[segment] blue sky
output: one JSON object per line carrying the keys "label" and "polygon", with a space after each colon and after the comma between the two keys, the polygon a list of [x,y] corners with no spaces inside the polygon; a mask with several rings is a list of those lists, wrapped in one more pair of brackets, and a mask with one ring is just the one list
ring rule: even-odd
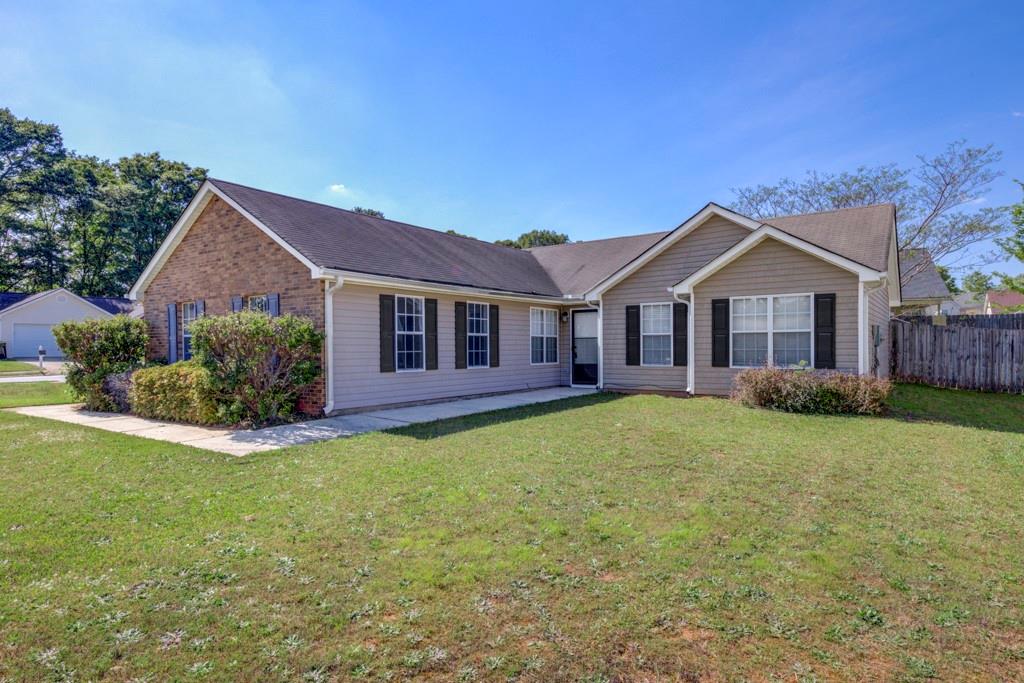
{"label": "blue sky", "polygon": [[208,168],[217,177],[328,203],[374,207],[399,220],[495,240],[535,228],[555,228],[578,240],[672,228],[708,201],[731,202],[730,188],[802,175],[808,169],[837,171],[890,162],[912,164],[916,154],[935,154],[960,137],[975,145],[993,143],[1003,152],[1002,177],[984,201],[993,206],[1020,200],[1013,177],[1024,178],[1024,51],[1020,48],[1023,3],[772,2],[714,8],[710,3],[376,3],[31,3],[0,0],[4,39],[0,46],[0,103],[20,115],[59,124],[71,149],[110,158],[146,150]]}

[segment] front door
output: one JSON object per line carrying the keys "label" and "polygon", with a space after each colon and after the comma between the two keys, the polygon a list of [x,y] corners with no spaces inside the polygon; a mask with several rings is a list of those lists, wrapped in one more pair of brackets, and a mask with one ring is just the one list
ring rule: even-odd
{"label": "front door", "polygon": [[585,385],[596,386],[598,381],[598,365],[599,361],[598,346],[598,312],[594,310],[574,310],[572,314],[572,365],[571,384],[576,385]]}

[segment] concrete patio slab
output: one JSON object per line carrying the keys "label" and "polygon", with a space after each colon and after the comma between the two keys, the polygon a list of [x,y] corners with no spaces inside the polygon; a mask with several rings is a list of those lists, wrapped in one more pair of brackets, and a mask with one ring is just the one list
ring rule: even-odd
{"label": "concrete patio slab", "polygon": [[65,375],[17,375],[15,376],[0,376],[0,383],[17,383],[40,382],[65,382]]}
{"label": "concrete patio slab", "polygon": [[21,414],[66,422],[134,436],[181,444],[237,456],[319,441],[352,436],[359,434],[508,408],[563,399],[593,393],[592,389],[559,387],[438,403],[338,416],[256,430],[239,430],[172,423],[127,415],[86,411],[78,405],[57,405],[15,408],[9,410]]}

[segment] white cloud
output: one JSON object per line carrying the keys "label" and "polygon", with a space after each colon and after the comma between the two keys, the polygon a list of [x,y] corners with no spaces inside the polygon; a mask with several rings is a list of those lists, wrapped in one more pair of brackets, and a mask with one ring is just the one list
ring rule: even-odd
{"label": "white cloud", "polygon": [[1011,113],[1013,117],[1021,118],[1024,117],[1024,112],[1020,111],[1015,111]]}
{"label": "white cloud", "polygon": [[348,196],[352,194],[351,190],[343,184],[339,183],[334,183],[336,184],[331,184],[328,188],[330,192],[336,194],[344,196]]}

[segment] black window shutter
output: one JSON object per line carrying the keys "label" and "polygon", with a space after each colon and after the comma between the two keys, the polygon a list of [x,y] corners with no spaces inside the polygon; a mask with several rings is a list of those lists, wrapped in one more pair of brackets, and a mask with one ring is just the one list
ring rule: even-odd
{"label": "black window shutter", "polygon": [[712,311],[712,367],[729,367],[729,330],[730,300],[726,299],[715,299],[711,301]]}
{"label": "black window shutter", "polygon": [[278,317],[280,314],[280,296],[278,293],[268,294],[268,301],[269,315],[272,317]]}
{"label": "black window shutter", "polygon": [[242,312],[243,302],[242,297],[238,295],[231,297],[231,308],[232,312]]}
{"label": "black window shutter", "polygon": [[379,334],[380,350],[380,372],[395,372],[395,295],[380,294],[379,299],[380,330]]}
{"label": "black window shutter", "polygon": [[492,303],[489,307],[489,363],[490,367],[499,367],[500,358],[499,355],[500,337],[499,332],[499,306]]}
{"label": "black window shutter", "polygon": [[438,366],[438,346],[437,323],[437,299],[433,299],[427,298],[424,303],[425,311],[425,370],[437,370]]}
{"label": "black window shutter", "polygon": [[626,308],[626,365],[636,366],[640,365],[640,306],[636,305],[628,305]]}
{"label": "black window shutter", "polygon": [[195,302],[196,308],[196,316],[197,318],[205,316],[205,300],[198,300]]}
{"label": "black window shutter", "polygon": [[173,303],[167,304],[168,340],[168,363],[176,363],[178,359],[177,311],[177,305]]}
{"label": "black window shutter", "polygon": [[467,308],[466,303],[457,301],[454,305],[455,311],[455,369],[465,369],[467,365]]}
{"label": "black window shutter", "polygon": [[688,340],[688,304],[677,302],[673,304],[673,366],[687,366]]}
{"label": "black window shutter", "polygon": [[814,331],[815,337],[814,342],[815,352],[814,367],[821,369],[832,369],[836,368],[835,353],[835,293],[814,294]]}

